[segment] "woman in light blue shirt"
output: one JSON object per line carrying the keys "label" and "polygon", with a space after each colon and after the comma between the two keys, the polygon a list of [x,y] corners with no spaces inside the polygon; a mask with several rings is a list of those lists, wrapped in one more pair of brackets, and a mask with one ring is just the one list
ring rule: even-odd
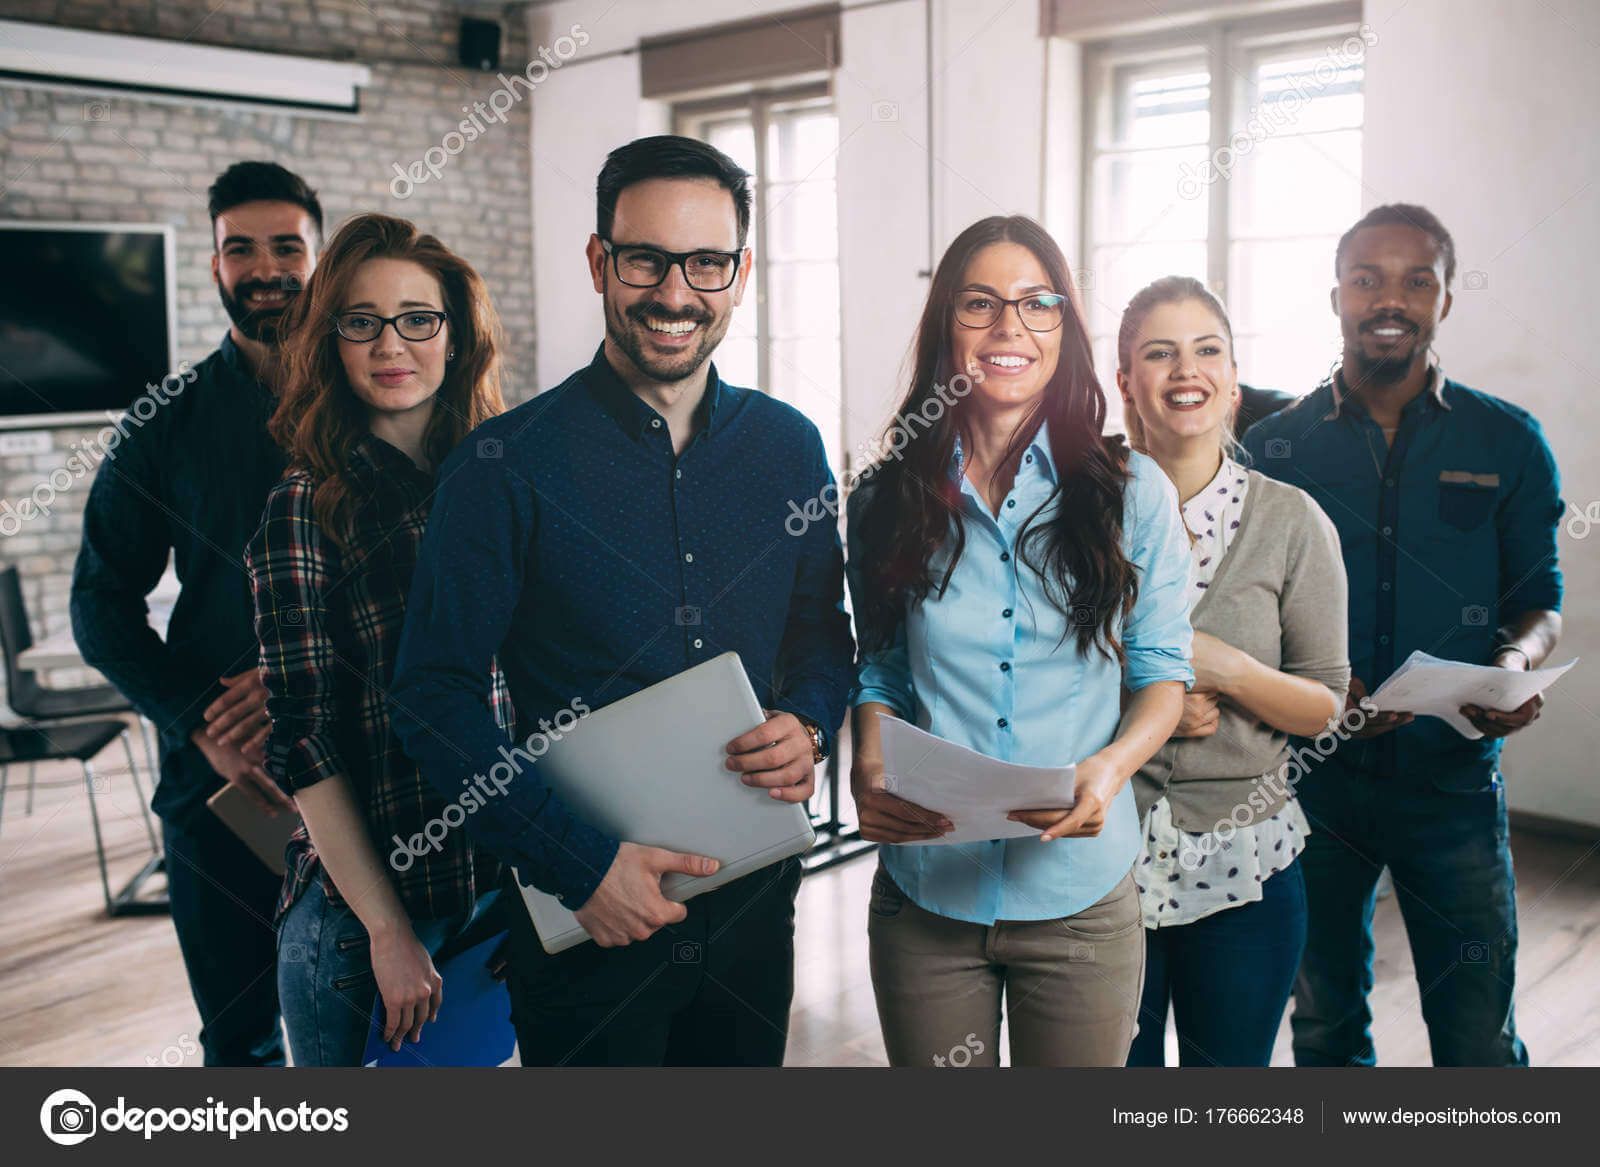
{"label": "woman in light blue shirt", "polygon": [[[1129,780],[1175,729],[1191,674],[1186,596],[1188,555],[1171,483],[1154,463],[1103,432],[1106,404],[1093,372],[1090,340],[1071,296],[1067,261],[1051,237],[1031,219],[993,217],[972,225],[953,242],[936,270],[915,343],[915,375],[879,458],[858,481],[849,503],[849,577],[862,646],[855,693],[853,785],[863,837],[883,843],[868,916],[872,974],[886,1047],[893,1065],[997,1064],[1002,998],[1009,1009],[1011,1062],[1018,1065],[1121,1065],[1133,1035],[1144,961],[1139,901],[1129,872],[1141,845]],[[1006,762],[1077,767],[1072,809],[1018,811],[1010,817],[1042,830],[1042,836],[934,846],[951,825],[935,808],[918,807],[885,791],[878,712],[905,718],[922,729]]]}

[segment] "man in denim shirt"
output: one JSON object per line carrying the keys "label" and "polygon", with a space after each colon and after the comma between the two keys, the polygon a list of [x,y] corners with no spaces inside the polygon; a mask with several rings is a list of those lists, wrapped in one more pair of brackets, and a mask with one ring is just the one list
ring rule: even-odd
{"label": "man in denim shirt", "polygon": [[[1536,668],[1552,651],[1560,631],[1561,582],[1555,536],[1562,511],[1556,465],[1536,420],[1519,407],[1447,379],[1428,356],[1436,327],[1449,313],[1456,255],[1450,234],[1425,207],[1397,204],[1373,209],[1337,245],[1332,306],[1341,319],[1345,353],[1332,379],[1292,406],[1250,428],[1244,445],[1257,469],[1307,490],[1338,527],[1350,588],[1351,706],[1376,688],[1416,649],[1453,660],[1513,669]],[[1529,1055],[1515,1030],[1513,1000],[1517,932],[1513,874],[1499,761],[1501,739],[1537,719],[1541,698],[1512,711],[1461,710],[1484,737],[1469,740],[1438,718],[1377,714],[1306,776],[1299,790],[1313,830],[1302,860],[1310,909],[1309,937],[1295,993],[1294,1053],[1298,1065],[1375,1064],[1367,995],[1373,986],[1371,922],[1378,874],[1388,865],[1407,930],[1435,1065],[1524,1065]]]}

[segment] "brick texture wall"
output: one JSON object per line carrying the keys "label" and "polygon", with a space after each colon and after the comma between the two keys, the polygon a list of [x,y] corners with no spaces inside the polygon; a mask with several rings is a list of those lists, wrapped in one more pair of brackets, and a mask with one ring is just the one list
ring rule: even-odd
{"label": "brick texture wall", "polygon": [[[372,83],[361,94],[361,115],[354,121],[275,111],[244,111],[202,101],[178,104],[127,96],[108,98],[0,83],[0,219],[161,222],[177,228],[178,358],[195,363],[218,344],[228,324],[209,274],[211,240],[205,190],[228,164],[246,158],[274,159],[303,175],[319,193],[329,231],[352,213],[376,210],[410,218],[474,263],[487,282],[507,331],[505,394],[512,405],[533,393],[524,373],[534,368],[528,92],[521,89],[515,106],[449,160],[438,179],[415,185],[404,200],[392,194],[393,163],[409,166],[462,121],[461,106],[488,101],[501,82],[459,64],[456,43],[462,8],[454,4],[378,0],[5,0],[5,17],[96,30],[358,62],[372,67]],[[0,540],[0,564],[19,567],[36,639],[68,625],[68,589],[90,477],[57,494],[51,515],[34,517]],[[15,503],[71,457],[74,445],[96,431],[93,427],[51,429],[51,452],[0,455],[0,497]],[[531,57],[521,20],[506,21],[500,71],[519,72]],[[87,679],[59,674],[57,683]]]}

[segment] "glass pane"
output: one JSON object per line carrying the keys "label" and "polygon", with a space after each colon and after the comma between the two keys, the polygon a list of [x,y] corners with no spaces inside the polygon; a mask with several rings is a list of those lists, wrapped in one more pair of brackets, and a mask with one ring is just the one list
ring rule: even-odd
{"label": "glass pane", "polygon": [[739,334],[733,324],[712,357],[721,378],[728,383],[745,388],[756,388],[758,383],[757,342],[753,329],[748,333]]}
{"label": "glass pane", "polygon": [[837,118],[828,110],[806,109],[772,113],[768,127],[768,151],[773,173],[769,176],[774,183],[803,180],[828,181],[834,179],[838,132]]}
{"label": "glass pane", "polygon": [[1132,242],[1205,238],[1207,227],[1209,185],[1200,180],[1205,159],[1205,147],[1182,147],[1133,155],[1101,156],[1095,163],[1094,215],[1093,234],[1096,242]]}
{"label": "glass pane", "polygon": [[1273,59],[1258,59],[1252,80],[1257,90],[1256,104],[1264,127],[1281,127],[1293,133],[1309,133],[1333,129],[1354,128],[1362,125],[1364,67],[1357,58],[1344,57],[1331,50],[1314,55],[1301,54]]}
{"label": "glass pane", "polygon": [[774,338],[815,337],[837,338],[840,330],[839,270],[835,262],[774,264],[769,269],[773,289],[769,313],[769,321]]}
{"label": "glass pane", "polygon": [[840,419],[842,415],[840,376],[841,355],[839,344],[836,339],[776,339],[771,342],[772,395],[794,406],[807,416],[819,429],[827,452],[830,467],[837,478],[840,468]]}
{"label": "glass pane", "polygon": [[[1150,282],[1167,275],[1186,275],[1205,281],[1207,263],[1205,242],[1197,241],[1180,244],[1143,244],[1125,247],[1115,246],[1096,248],[1089,272],[1091,286],[1085,286],[1083,294],[1089,325],[1095,333],[1115,333],[1123,311],[1134,294]],[[1113,363],[1103,374],[1115,370]]]}
{"label": "glass pane", "polygon": [[1361,215],[1361,131],[1347,130],[1323,134],[1276,139],[1257,143],[1249,153],[1240,157],[1229,185],[1232,201],[1230,209],[1236,236],[1300,236],[1342,231]]}
{"label": "glass pane", "polygon": [[1117,80],[1117,113],[1114,131],[1117,143],[1126,146],[1164,146],[1209,142],[1209,74],[1203,69],[1179,63],[1155,75],[1142,67],[1138,73],[1124,72]]}
{"label": "glass pane", "polygon": [[703,123],[699,136],[712,145],[727,154],[745,170],[754,174],[756,167],[756,152],[753,126],[748,115],[738,115],[731,118]]}
{"label": "glass pane", "polygon": [[768,211],[766,244],[769,258],[775,262],[798,258],[830,259],[837,255],[838,230],[837,223],[837,197],[834,183],[830,181],[795,184],[774,184],[769,188],[767,203]]}
{"label": "glass pane", "polygon": [[1333,284],[1332,259],[1338,235],[1320,237],[1235,243],[1231,249],[1232,288],[1227,299],[1235,334],[1241,379],[1251,384],[1303,395],[1325,377],[1341,350],[1338,320],[1330,308],[1328,293]]}

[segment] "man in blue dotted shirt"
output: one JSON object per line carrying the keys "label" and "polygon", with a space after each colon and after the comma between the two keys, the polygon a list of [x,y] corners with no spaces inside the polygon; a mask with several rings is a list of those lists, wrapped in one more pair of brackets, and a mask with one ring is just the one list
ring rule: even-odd
{"label": "man in blue dotted shirt", "polygon": [[[1556,465],[1536,419],[1517,406],[1447,379],[1428,358],[1434,333],[1451,308],[1456,249],[1448,230],[1424,207],[1397,203],[1369,211],[1338,243],[1332,301],[1344,338],[1343,360],[1332,377],[1304,398],[1250,428],[1243,444],[1258,469],[1308,491],[1337,526],[1348,578],[1352,711],[1417,649],[1444,658],[1511,669],[1535,668],[1553,651],[1561,626],[1556,530],[1563,511]],[[1500,757],[1501,740],[1538,717],[1538,697],[1512,711],[1463,707],[1460,713],[1482,736],[1469,738],[1439,718],[1362,713],[1363,727],[1305,776],[1298,789],[1312,828],[1302,860],[1311,921],[1295,992],[1293,1055],[1298,1065],[1374,1064],[1369,994],[1373,984],[1372,914],[1378,874],[1388,865],[1409,938],[1435,1065],[1518,1065],[1529,1060],[1512,1011],[1518,924]]]}
{"label": "man in blue dotted shirt", "polygon": [[[511,743],[496,726],[485,698],[490,659],[497,656],[509,682],[521,734],[580,701],[596,709],[726,651],[737,651],[770,719],[728,745],[728,775],[792,803],[805,800],[844,716],[854,651],[843,601],[842,551],[832,511],[836,491],[817,428],[789,405],[721,381],[710,359],[743,295],[750,268],[748,176],[725,154],[693,139],[662,135],[633,142],[611,152],[597,182],[598,224],[587,245],[588,270],[604,308],[606,335],[590,364],[558,386],[478,428],[445,463],[416,573],[391,696],[394,727],[425,775],[452,799],[473,774],[487,774]],[[516,895],[510,896],[512,1014],[524,1065],[780,1065],[793,989],[793,921],[800,860],[775,864],[680,905],[661,896],[664,872],[711,873],[714,861],[613,839],[570,813],[532,765],[473,814],[466,827],[532,885],[560,896],[595,940],[555,955],[544,952]],[[795,525],[795,513],[829,516]]]}

